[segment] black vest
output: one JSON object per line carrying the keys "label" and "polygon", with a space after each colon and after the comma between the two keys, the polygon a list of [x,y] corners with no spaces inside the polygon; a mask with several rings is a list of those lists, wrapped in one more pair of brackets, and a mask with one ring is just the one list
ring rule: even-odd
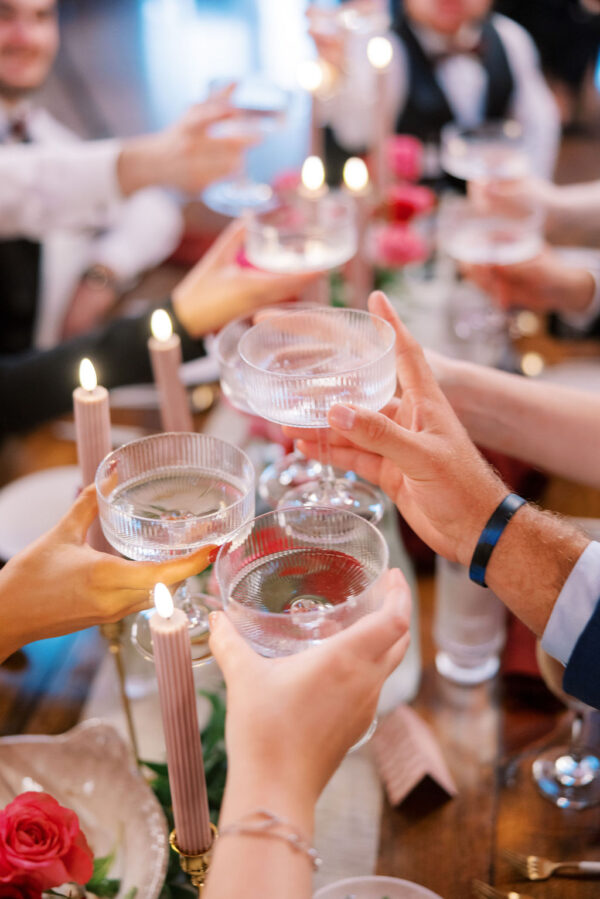
{"label": "black vest", "polygon": [[40,243],[23,238],[16,238],[11,240],[0,240],[0,353],[7,354],[23,352],[32,346],[37,312],[40,275],[41,251]]}
{"label": "black vest", "polygon": [[[408,68],[407,100],[396,122],[396,132],[415,135],[425,142],[438,143],[442,127],[453,121],[454,117],[449,103],[435,75],[435,66],[426,54],[404,15],[401,12],[393,28],[402,41],[407,54]],[[484,120],[501,119],[507,116],[514,89],[514,81],[502,41],[490,20],[486,20],[482,26],[481,43],[481,63],[487,75],[487,89],[484,108]]]}
{"label": "black vest", "polygon": [[[429,59],[408,23],[403,13],[399,12],[393,28],[403,43],[407,58],[407,99],[396,123],[396,133],[414,135],[426,142],[439,143],[441,128],[454,119],[451,108],[435,75],[435,64]],[[490,20],[486,20],[482,26],[481,47],[481,62],[487,74],[487,93],[484,107],[486,120],[506,118],[514,90],[514,81],[502,41]],[[336,184],[341,180],[343,165],[351,154],[338,143],[331,128],[325,128],[326,169],[329,183]],[[366,147],[354,152],[359,155],[366,152]]]}

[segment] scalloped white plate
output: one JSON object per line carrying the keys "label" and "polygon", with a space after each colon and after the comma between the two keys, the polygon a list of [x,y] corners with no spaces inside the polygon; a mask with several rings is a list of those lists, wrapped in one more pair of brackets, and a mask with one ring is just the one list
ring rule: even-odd
{"label": "scalloped white plate", "polygon": [[443,899],[439,895],[416,883],[394,878],[382,876],[364,876],[338,881],[322,888],[314,894],[313,899],[383,899],[384,896],[388,899]]}
{"label": "scalloped white plate", "polygon": [[104,856],[116,848],[116,857],[109,876],[122,879],[117,899],[122,899],[132,887],[138,887],[138,899],[157,899],[164,882],[169,850],[166,820],[159,804],[149,787],[133,766],[128,748],[114,728],[98,720],[90,720],[60,736],[17,736],[0,739],[0,808],[4,806],[20,793],[29,790],[40,790],[50,793],[61,804],[74,810],[78,815],[81,827],[96,857]]}

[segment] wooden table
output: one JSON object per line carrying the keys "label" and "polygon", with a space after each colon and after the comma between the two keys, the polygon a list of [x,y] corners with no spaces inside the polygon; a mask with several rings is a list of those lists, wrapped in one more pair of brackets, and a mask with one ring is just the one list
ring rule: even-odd
{"label": "wooden table", "polygon": [[[565,727],[568,715],[554,706],[538,707],[525,686],[505,683],[499,678],[478,687],[462,688],[444,681],[435,671],[431,635],[433,579],[425,576],[419,580],[423,670],[421,690],[414,706],[436,733],[459,790],[458,797],[440,804],[429,795],[395,810],[386,805],[383,811],[378,872],[420,882],[447,899],[466,899],[470,894],[470,881],[474,876],[498,885],[507,884],[539,899],[589,899],[600,896],[600,880],[555,879],[535,885],[516,880],[498,853],[508,847],[561,858],[600,858],[600,807],[579,813],[559,810],[537,794],[530,775],[531,761],[557,725]],[[74,725],[105,648],[95,629],[25,649],[25,668],[0,667],[0,733],[61,733]],[[0,484],[39,468],[75,462],[75,444],[57,439],[49,425],[23,438],[9,440],[0,453]],[[562,492],[565,498],[571,497],[571,485],[565,485]]]}

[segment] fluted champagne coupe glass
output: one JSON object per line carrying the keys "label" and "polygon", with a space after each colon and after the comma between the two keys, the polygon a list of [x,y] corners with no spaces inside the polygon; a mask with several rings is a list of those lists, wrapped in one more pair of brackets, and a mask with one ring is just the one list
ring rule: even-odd
{"label": "fluted champagne coupe glass", "polygon": [[599,712],[565,692],[562,687],[564,668],[558,661],[546,653],[538,642],[536,650],[540,671],[548,688],[574,712],[569,743],[548,746],[535,760],[532,767],[533,777],[538,789],[545,798],[561,808],[583,809],[600,803],[600,747],[591,745],[590,735],[595,732],[597,737],[599,729],[590,727],[595,717],[597,725]]}
{"label": "fluted champagne coupe glass", "polygon": [[[219,366],[221,389],[228,401],[238,410],[253,415],[253,411],[247,403],[241,358],[239,354],[239,340],[255,323],[256,312],[251,315],[238,318],[229,323],[219,333],[215,342],[215,351]],[[321,472],[321,463],[317,460],[309,459],[295,449],[291,453],[267,466],[261,474],[258,481],[258,492],[261,497],[270,507],[275,508],[282,497],[288,490],[317,478]],[[277,307],[268,307],[269,315],[280,314],[287,310]],[[295,304],[293,308],[298,309],[300,304]]]}
{"label": "fluted champagne coupe glass", "polygon": [[[220,549],[216,564],[216,572],[225,611],[241,634],[259,654],[270,657],[290,655],[305,650],[349,626],[361,617],[378,608],[383,600],[381,580],[388,564],[388,549],[385,540],[376,527],[353,513],[340,509],[314,506],[281,509],[261,515],[243,527]],[[370,737],[376,726],[374,721],[359,744]]]}
{"label": "fluted champagne coupe glass", "polygon": [[322,473],[319,479],[291,490],[282,497],[278,507],[293,505],[327,505],[357,513],[368,520],[377,522],[383,514],[383,499],[377,490],[364,482],[337,477],[329,461],[327,414],[331,406],[337,403],[350,403],[376,411],[384,407],[394,394],[396,386],[395,335],[392,327],[384,320],[367,312],[351,309],[315,308],[282,314],[258,323],[241,338],[239,346],[249,406],[260,416],[283,425],[316,429],[319,438]]}
{"label": "fluted champagne coupe glass", "polygon": [[[110,453],[98,467],[96,482],[100,521],[107,540],[122,555],[138,561],[164,561],[188,555],[207,544],[220,544],[254,515],[254,469],[246,454],[236,447],[212,436],[192,433],[161,433],[131,442]],[[209,656],[207,618],[209,608],[193,603],[193,592],[179,589],[176,599],[188,616],[193,660],[200,664]],[[136,646],[147,658],[153,657],[149,621],[154,608],[140,612],[131,635]]]}

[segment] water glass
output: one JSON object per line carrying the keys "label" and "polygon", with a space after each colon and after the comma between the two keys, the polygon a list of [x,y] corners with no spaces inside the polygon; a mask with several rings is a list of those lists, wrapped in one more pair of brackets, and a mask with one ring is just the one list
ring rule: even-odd
{"label": "water glass", "polygon": [[435,661],[438,672],[449,680],[466,685],[478,684],[493,677],[499,669],[500,653],[505,641],[505,609],[502,603],[489,589],[481,587],[470,580],[468,571],[464,566],[437,556],[436,561],[436,586],[433,631],[434,641],[437,649]]}

